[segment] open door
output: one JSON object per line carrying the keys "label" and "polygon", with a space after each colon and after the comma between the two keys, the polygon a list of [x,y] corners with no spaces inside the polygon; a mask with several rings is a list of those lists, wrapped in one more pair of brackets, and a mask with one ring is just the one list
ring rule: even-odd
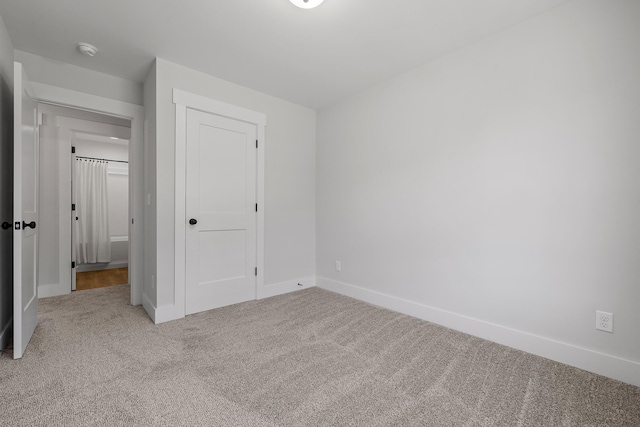
{"label": "open door", "polygon": [[71,267],[72,265],[71,274],[71,287],[72,291],[76,290],[77,257],[76,255],[77,247],[76,243],[77,235],[77,223],[78,219],[76,207],[76,160],[75,147],[72,147],[71,153],[71,201],[72,205],[71,218]]}
{"label": "open door", "polygon": [[16,62],[14,66],[14,224],[13,254],[14,298],[14,359],[21,358],[37,324],[37,309],[38,303],[37,292],[38,274],[37,267],[38,245],[38,173],[39,143],[37,127],[37,104],[34,100],[33,91],[21,64]]}

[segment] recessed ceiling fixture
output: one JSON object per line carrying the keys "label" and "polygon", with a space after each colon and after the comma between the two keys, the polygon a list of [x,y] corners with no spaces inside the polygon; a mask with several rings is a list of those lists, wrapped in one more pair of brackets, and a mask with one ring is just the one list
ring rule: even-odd
{"label": "recessed ceiling fixture", "polygon": [[94,56],[98,53],[98,49],[94,46],[90,44],[82,42],[81,42],[77,44],[77,49],[83,54],[87,56],[93,57]]}
{"label": "recessed ceiling fixture", "polygon": [[323,1],[324,0],[290,0],[291,2],[292,3],[298,7],[305,9],[309,9],[314,8],[320,5]]}

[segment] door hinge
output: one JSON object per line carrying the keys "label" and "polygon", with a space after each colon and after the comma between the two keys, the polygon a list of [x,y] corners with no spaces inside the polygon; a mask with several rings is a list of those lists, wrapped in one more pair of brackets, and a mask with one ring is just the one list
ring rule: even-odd
{"label": "door hinge", "polygon": [[72,212],[73,211],[77,210],[76,209],[76,205],[75,203],[71,205]]}
{"label": "door hinge", "polygon": [[256,148],[258,148],[258,139],[256,139]]}
{"label": "door hinge", "polygon": [[257,276],[257,266],[255,269],[255,276]]}
{"label": "door hinge", "polygon": [[73,145],[71,148],[71,152],[72,154],[76,152],[76,149]]}
{"label": "door hinge", "polygon": [[256,203],[255,207],[255,211],[258,212],[258,204]]}
{"label": "door hinge", "polygon": [[71,267],[72,269],[76,267],[76,264],[74,260],[71,264]]}
{"label": "door hinge", "polygon": [[134,224],[134,218],[131,219],[131,224]]}

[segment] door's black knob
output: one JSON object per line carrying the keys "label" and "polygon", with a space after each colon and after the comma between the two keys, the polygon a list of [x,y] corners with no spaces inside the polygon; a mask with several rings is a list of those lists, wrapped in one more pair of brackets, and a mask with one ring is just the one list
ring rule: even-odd
{"label": "door's black knob", "polygon": [[23,229],[26,229],[28,227],[34,229],[36,228],[36,222],[34,221],[29,222],[31,223],[25,223],[27,222],[23,221]]}
{"label": "door's black knob", "polygon": [[12,224],[5,221],[6,222],[3,222],[1,226],[2,228],[2,229],[6,230],[11,228],[12,226]]}
{"label": "door's black knob", "polygon": [[193,218],[192,217],[189,221],[189,224],[193,225],[197,224],[197,220]]}

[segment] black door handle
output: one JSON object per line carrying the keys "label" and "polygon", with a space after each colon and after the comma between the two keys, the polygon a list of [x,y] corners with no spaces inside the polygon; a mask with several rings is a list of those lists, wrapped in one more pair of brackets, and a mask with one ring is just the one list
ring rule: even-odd
{"label": "black door handle", "polygon": [[6,230],[11,228],[12,226],[12,224],[5,221],[6,222],[3,222],[1,226],[2,228],[2,229]]}
{"label": "black door handle", "polygon": [[28,227],[34,229],[36,228],[36,222],[34,221],[29,222],[31,223],[26,223],[24,220],[22,223],[23,229],[26,229]]}
{"label": "black door handle", "polygon": [[189,224],[194,225],[198,224],[197,223],[197,220],[193,218],[192,217],[189,221]]}

